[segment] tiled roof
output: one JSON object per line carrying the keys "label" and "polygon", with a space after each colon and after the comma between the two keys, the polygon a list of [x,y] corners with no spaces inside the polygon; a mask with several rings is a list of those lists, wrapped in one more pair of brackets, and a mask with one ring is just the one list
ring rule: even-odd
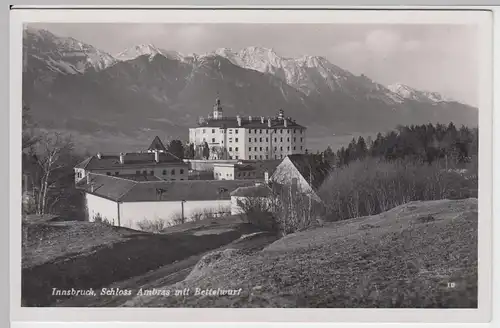
{"label": "tiled roof", "polygon": [[167,150],[163,143],[161,141],[159,137],[157,136],[156,135],[148,149],[149,150],[155,150],[167,152]]}
{"label": "tiled roof", "polygon": [[256,186],[256,185],[244,187],[240,187],[235,190],[231,193],[231,196],[240,197],[267,197],[271,195],[272,191],[266,184],[261,184]]}
{"label": "tiled roof", "polygon": [[134,181],[162,181],[164,180],[154,175],[146,174],[138,174],[140,175],[134,174],[121,174],[117,177],[124,179],[126,179]]}
{"label": "tiled roof", "polygon": [[324,181],[330,172],[332,168],[328,162],[322,160],[320,156],[316,155],[308,154],[295,154],[293,155],[289,155],[287,156],[300,173],[304,178],[304,179],[310,183],[313,189],[317,189]]}
{"label": "tiled roof", "polygon": [[89,170],[102,169],[115,169],[130,167],[128,168],[141,167],[155,167],[162,164],[183,164],[183,161],[174,155],[168,152],[159,153],[159,163],[155,162],[155,153],[126,153],[124,156],[124,164],[120,164],[120,155],[101,155],[100,159],[96,156],[91,156],[75,166],[77,168],[81,168]]}
{"label": "tiled roof", "polygon": [[[236,117],[224,117],[221,119],[205,119],[205,121],[199,124],[198,123],[198,127],[207,127],[230,128],[236,128],[240,127],[245,128],[257,128],[264,129],[269,128],[267,118],[264,119],[264,123],[262,123],[260,117],[255,117],[250,121],[248,117],[241,117],[241,126],[238,125],[238,121]],[[284,120],[273,118],[271,120],[271,129],[279,128],[280,129],[305,129],[305,127],[301,125],[290,119],[287,120],[287,127],[284,126]]]}
{"label": "tiled roof", "polygon": [[134,187],[137,182],[130,180],[117,177],[104,175],[100,174],[89,174],[90,178],[90,183],[87,183],[87,179],[83,179],[77,184],[76,188],[84,190],[90,193],[98,196],[116,201],[118,200]]}
{"label": "tiled roof", "polygon": [[[231,192],[240,187],[255,185],[256,181],[248,180],[214,180],[210,181],[202,180],[170,181],[164,181],[146,182],[134,181],[117,177],[98,174],[91,174],[91,183],[87,184],[84,178],[78,187],[92,194],[117,201],[124,202],[159,201],[178,201],[229,200]],[[92,192],[91,184],[95,185]]]}

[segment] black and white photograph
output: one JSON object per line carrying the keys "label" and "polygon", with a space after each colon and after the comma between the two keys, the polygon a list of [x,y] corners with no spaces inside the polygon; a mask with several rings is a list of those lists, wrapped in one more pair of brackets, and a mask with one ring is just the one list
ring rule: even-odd
{"label": "black and white photograph", "polygon": [[480,203],[491,206],[488,185],[479,187],[481,128],[491,123],[489,104],[481,101],[481,29],[472,22],[381,20],[285,22],[222,22],[212,21],[140,21],[25,21],[22,25],[22,60],[22,84],[18,111],[22,119],[20,197],[21,219],[10,219],[18,225],[21,244],[20,306],[24,308],[193,308],[479,309],[479,223],[489,211],[479,211]]}

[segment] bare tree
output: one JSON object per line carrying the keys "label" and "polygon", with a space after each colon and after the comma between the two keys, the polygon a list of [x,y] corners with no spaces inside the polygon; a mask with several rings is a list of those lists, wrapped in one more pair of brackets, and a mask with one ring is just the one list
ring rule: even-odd
{"label": "bare tree", "polygon": [[30,108],[23,104],[22,111],[22,150],[24,151],[31,148],[33,146],[39,141],[39,138],[35,136],[34,129],[35,129],[35,125],[32,120],[29,112]]}
{"label": "bare tree", "polygon": [[57,194],[53,199],[49,200],[49,193],[52,187],[56,185],[61,177],[60,171],[68,166],[67,159],[74,147],[70,137],[64,137],[59,133],[55,132],[45,134],[40,137],[38,146],[33,156],[40,170],[40,176],[34,183],[36,184],[35,188],[36,210],[37,214],[42,215],[46,214],[48,209],[53,207],[58,200]]}

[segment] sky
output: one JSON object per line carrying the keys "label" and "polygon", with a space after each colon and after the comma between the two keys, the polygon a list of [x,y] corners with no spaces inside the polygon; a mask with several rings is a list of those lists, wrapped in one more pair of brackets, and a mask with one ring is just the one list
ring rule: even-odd
{"label": "sky", "polygon": [[466,25],[404,24],[393,25],[383,24],[195,24],[157,24],[89,23],[49,23],[32,25],[46,29],[59,36],[69,36],[94,46],[113,55],[138,44],[153,44],[160,48],[177,51],[185,54],[194,53],[205,53],[222,47],[237,50],[249,46],[259,46],[271,48],[280,56],[289,57],[299,57],[303,55],[311,55],[324,56],[334,64],[355,74],[364,74],[373,80],[383,84],[403,83],[420,90],[439,92],[443,95],[474,106],[478,104],[478,41],[475,27]]}

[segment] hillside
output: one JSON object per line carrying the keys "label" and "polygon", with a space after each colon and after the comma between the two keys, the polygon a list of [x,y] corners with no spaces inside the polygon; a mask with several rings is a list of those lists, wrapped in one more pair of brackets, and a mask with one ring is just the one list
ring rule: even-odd
{"label": "hillside", "polygon": [[[190,288],[192,295],[175,297],[149,296],[137,296],[124,306],[161,307],[383,307],[477,308],[477,217],[477,198],[461,200],[444,200],[421,202],[411,202],[378,215],[326,224],[322,227],[289,235],[275,242],[260,252],[249,254],[236,250],[227,250],[204,257],[185,280],[173,285],[162,285],[155,288],[176,289]],[[195,288],[206,289],[241,290],[240,296],[193,296]]]}
{"label": "hillside", "polygon": [[137,146],[137,140],[146,140],[157,134],[167,137],[187,138],[187,128],[196,124],[199,116],[207,117],[218,94],[226,115],[274,115],[280,108],[309,128],[308,136],[315,139],[329,137],[335,134],[379,132],[394,128],[398,124],[417,124],[435,122],[477,125],[477,108],[445,99],[434,93],[405,88],[386,87],[363,75],[357,76],[331,63],[324,57],[303,56],[298,58],[281,57],[270,49],[249,46],[237,53],[223,48],[206,54],[182,55],[176,52],[159,49],[152,45],[139,45],[114,56],[71,38],[61,38],[47,31],[26,29],[24,39],[25,61],[26,66],[23,76],[23,101],[31,107],[34,118],[41,128],[56,129],[72,133],[88,147],[94,143],[100,145],[100,139],[126,150]]}

